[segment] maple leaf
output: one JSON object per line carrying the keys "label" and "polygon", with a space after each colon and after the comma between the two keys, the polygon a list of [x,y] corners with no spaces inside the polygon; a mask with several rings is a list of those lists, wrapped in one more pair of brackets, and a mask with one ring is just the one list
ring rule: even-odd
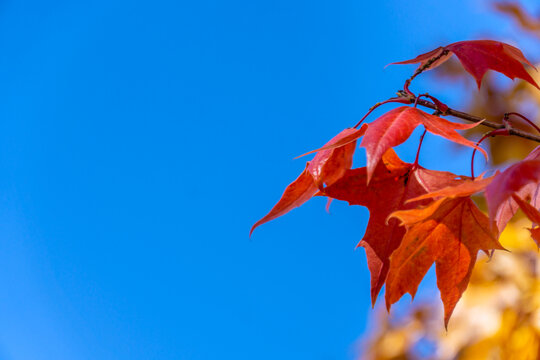
{"label": "maple leaf", "polygon": [[318,188],[322,189],[323,184],[329,185],[342,177],[346,170],[351,168],[356,145],[356,140],[364,134],[367,128],[366,123],[359,129],[355,129],[349,128],[344,130],[332,139],[322,148],[318,149],[316,155],[313,160],[309,163],[308,170],[313,177],[314,181]]}
{"label": "maple leaf", "polygon": [[417,126],[422,124],[429,132],[443,137],[451,141],[474,148],[479,149],[487,158],[487,153],[473,142],[466,139],[454,130],[465,130],[470,129],[478,125],[477,123],[473,124],[468,124],[454,123],[434,115],[431,115],[419,109],[412,107],[402,106],[389,111],[370,123],[360,145],[366,149],[368,175],[367,180],[369,182],[377,164],[380,160],[382,155],[390,148],[397,146],[406,141]]}
{"label": "maple leaf", "polygon": [[448,50],[444,55],[445,47],[437,47],[437,48],[426,53],[421,54],[416,57],[415,58],[403,61],[395,62],[389,64],[386,66],[393,65],[403,65],[420,63],[419,68],[426,66],[429,61],[432,61],[428,69],[432,69],[441,65],[451,57],[451,55]]}
{"label": "maple leaf", "polygon": [[445,62],[452,54],[456,55],[466,71],[470,73],[476,80],[479,89],[480,88],[482,79],[485,73],[491,69],[499,72],[505,75],[511,79],[520,78],[530,83],[540,89],[538,85],[526,70],[523,64],[533,66],[525,57],[521,51],[515,47],[505,43],[491,40],[472,40],[453,43],[444,47],[440,47],[410,60],[392,63],[393,64],[407,64],[420,63],[420,67],[424,66],[433,59],[437,59],[426,70],[435,68]]}
{"label": "maple leaf", "polygon": [[390,264],[389,259],[394,250],[400,245],[405,229],[399,225],[397,219],[387,219],[392,212],[398,209],[409,209],[416,206],[429,203],[429,201],[421,201],[414,204],[407,203],[407,200],[456,182],[456,175],[451,173],[415,168],[411,164],[403,162],[395,153],[393,149],[389,149],[383,156],[368,186],[367,181],[367,167],[346,171],[342,178],[326,188],[322,194],[332,198],[347,201],[351,205],[362,205],[367,207],[370,212],[369,222],[363,238],[357,246],[364,247],[371,276],[371,292],[372,304],[374,304],[379,293],[385,282]]}
{"label": "maple leaf", "polygon": [[328,142],[325,146],[317,150],[317,154],[311,162],[308,162],[305,169],[295,181],[288,185],[278,203],[271,209],[269,213],[262,218],[253,225],[250,231],[250,236],[257,227],[267,222],[277,218],[287,213],[291,210],[305,203],[322,188],[324,184],[331,184],[338,180],[352,165],[352,160],[356,146],[356,140],[364,134],[367,126],[365,125],[358,129],[346,129],[342,131]]}
{"label": "maple leaf", "polygon": [[453,184],[449,186],[441,188],[438,190],[430,192],[412,199],[409,201],[415,201],[432,198],[443,197],[451,198],[467,196],[477,193],[484,190],[491,182],[495,177],[483,178],[479,178],[474,179],[466,178],[462,180],[457,184]]}
{"label": "maple leaf", "polygon": [[[470,198],[470,194],[478,191],[484,184],[477,183],[475,186],[459,184],[456,193],[436,200],[425,208],[395,211],[391,216],[400,220],[407,230],[400,245],[392,254],[386,284],[386,303],[388,309],[406,293],[414,297],[421,281],[434,262],[436,266],[437,285],[440,291],[444,309],[444,322],[446,327],[456,304],[467,287],[476,259],[478,251],[482,250],[486,252],[492,249],[503,249],[497,239],[497,234],[491,230],[489,218],[481,212]],[[448,188],[443,191],[433,193],[437,198],[442,193],[449,193]]]}
{"label": "maple leaf", "polygon": [[314,153],[326,150],[334,149],[348,144],[358,139],[363,136],[367,128],[367,124],[363,124],[361,128],[359,129],[352,128],[348,128],[344,130],[337,135],[326,144],[322,147],[308,152],[298,156],[294,158],[296,159]]}
{"label": "maple leaf", "polygon": [[[512,197],[509,197],[499,205],[495,215],[494,219],[499,230],[499,232],[502,232],[508,222],[515,214],[518,208],[518,204],[514,201]],[[516,193],[517,196],[523,199],[529,198],[532,205],[537,208],[540,208],[540,184],[536,182],[530,182],[522,187]],[[538,146],[523,160],[540,160],[540,146]]]}
{"label": "maple leaf", "polygon": [[[517,193],[525,187],[528,186],[538,187],[540,180],[540,160],[524,160],[511,166],[501,173],[494,176],[493,181],[486,187],[485,196],[487,203],[489,216],[492,222],[496,224],[500,232],[504,226],[514,212],[512,208],[512,204],[507,203],[507,207],[504,213],[500,210],[511,198],[512,194]],[[509,211],[512,211],[511,216]]]}
{"label": "maple leaf", "polygon": [[540,223],[540,212],[534,207],[524,200],[512,193],[512,198],[518,205],[522,210],[527,217],[533,222],[533,227],[528,229],[530,232],[533,239],[536,243],[539,248],[540,246],[540,227],[538,226]]}
{"label": "maple leaf", "polygon": [[254,224],[250,231],[250,236],[256,228],[262,224],[284,215],[291,210],[301,205],[310,199],[319,190],[308,170],[309,162],[305,169],[295,181],[288,185],[278,203],[271,209],[269,213]]}

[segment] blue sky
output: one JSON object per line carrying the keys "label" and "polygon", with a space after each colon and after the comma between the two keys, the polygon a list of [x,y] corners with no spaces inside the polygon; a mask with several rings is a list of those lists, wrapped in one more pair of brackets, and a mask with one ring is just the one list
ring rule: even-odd
{"label": "blue sky", "polygon": [[[0,6],[0,308],[0,359],[351,359],[356,339],[365,331],[370,309],[368,273],[363,250],[353,251],[365,228],[368,211],[336,202],[326,215],[323,199],[315,199],[286,216],[257,229],[250,241],[248,234],[251,225],[271,208],[286,187],[304,168],[305,159],[291,160],[296,156],[317,147],[344,128],[353,125],[373,103],[391,97],[413,70],[412,66],[383,68],[386,63],[407,59],[441,44],[487,36],[516,43],[510,22],[491,15],[486,5],[476,1],[433,2],[289,1],[152,1],[37,2],[4,0]],[[450,150],[446,143],[427,139],[433,150],[423,156],[424,166],[441,167],[440,154]],[[459,92],[444,85],[418,81],[418,89],[430,83],[443,100],[459,101]],[[414,157],[415,141],[399,150],[408,161]],[[455,157],[444,164],[455,170],[468,167]],[[360,150],[357,165],[364,161]]]}

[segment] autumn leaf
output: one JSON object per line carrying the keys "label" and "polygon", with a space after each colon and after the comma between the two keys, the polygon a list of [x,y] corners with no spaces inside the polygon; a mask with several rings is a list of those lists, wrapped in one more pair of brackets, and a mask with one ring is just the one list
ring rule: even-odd
{"label": "autumn leaf", "polygon": [[295,181],[288,185],[279,201],[271,210],[268,214],[254,224],[250,231],[250,236],[256,228],[262,224],[277,218],[300,206],[306,202],[323,187],[324,184],[330,185],[339,179],[344,174],[346,170],[351,168],[356,145],[356,140],[364,134],[367,126],[362,126],[361,129],[345,129],[329,141],[324,147],[320,148],[312,161],[307,163],[306,168]]}
{"label": "autumn leaf", "polygon": [[291,210],[301,205],[310,199],[318,190],[313,178],[307,169],[309,165],[305,169],[295,181],[288,185],[278,203],[273,207],[269,213],[253,225],[250,231],[250,236],[256,228],[262,224],[277,218],[285,214]]}
{"label": "autumn leaf", "polygon": [[345,129],[327,143],[323,148],[319,149],[313,160],[309,163],[308,170],[313,177],[314,181],[318,188],[322,189],[323,184],[330,185],[343,176],[344,172],[352,167],[353,156],[356,148],[356,140],[366,132],[367,124],[358,129]]}
{"label": "autumn leaf", "polygon": [[[523,187],[532,185],[537,188],[540,181],[540,160],[524,160],[511,166],[501,173],[496,175],[491,183],[486,187],[485,196],[488,206],[488,210],[490,219],[497,224],[498,229],[502,232],[501,225],[509,220],[509,213],[501,214],[499,209],[508,201],[512,200],[511,198],[512,194],[518,193]],[[511,203],[508,206],[511,211]],[[498,212],[499,216],[497,217]]]}
{"label": "autumn leaf", "polygon": [[475,40],[471,41],[465,41],[457,42],[447,46],[446,48],[455,54],[467,72],[469,72],[477,81],[478,88],[480,88],[482,79],[487,70],[491,69],[502,73],[511,79],[518,77],[530,83],[538,88],[537,84],[524,68],[523,64],[533,66],[524,56],[520,50],[512,46],[505,43],[489,40]]}
{"label": "autumn leaf", "polygon": [[391,148],[383,156],[368,186],[367,181],[367,168],[348,170],[342,178],[324,190],[323,194],[332,198],[347,201],[351,205],[359,205],[366,206],[370,212],[370,216],[365,235],[358,245],[365,248],[369,268],[371,275],[371,291],[372,303],[373,305],[386,279],[389,267],[389,258],[393,251],[400,245],[405,229],[399,225],[396,219],[387,220],[388,216],[397,209],[408,209],[429,203],[429,201],[417,202],[413,204],[407,203],[407,200],[457,182],[456,175],[446,172],[428,170],[421,168],[413,168],[413,165],[400,160]]}
{"label": "autumn leaf", "polygon": [[487,178],[464,179],[456,185],[447,186],[436,191],[431,192],[417,197],[408,201],[415,201],[427,199],[432,198],[442,197],[451,198],[467,196],[477,193],[484,190],[486,186],[490,184],[494,177]]}
{"label": "autumn leaf", "polygon": [[360,169],[348,170],[342,178],[325,189],[323,194],[332,198],[347,201],[352,205],[364,205],[370,210],[370,217],[364,237],[358,245],[365,247],[368,265],[371,273],[371,292],[373,305],[385,281],[389,263],[389,256],[398,246],[405,231],[399,226],[396,219],[386,223],[386,218],[393,210],[402,204],[411,166],[401,161],[393,150],[389,150],[383,157],[381,164],[376,169],[374,177],[368,189],[367,182],[367,172],[365,167]]}
{"label": "autumn leaf", "polygon": [[457,133],[455,130],[463,130],[470,129],[478,125],[476,124],[466,124],[454,123],[423,111],[413,107],[402,106],[389,111],[370,123],[360,145],[366,149],[368,177],[366,181],[370,181],[373,173],[382,156],[387,150],[400,144],[406,141],[417,126],[422,124],[429,132],[443,137],[451,141],[474,148],[478,148],[487,158],[487,153],[473,142],[466,139]]}
{"label": "autumn leaf", "polygon": [[534,207],[524,200],[514,194],[513,193],[512,198],[516,202],[523,212],[533,223],[533,227],[528,229],[530,232],[533,239],[536,243],[539,248],[540,246],[540,227],[538,226],[540,223],[540,211]]}
{"label": "autumn leaf", "polygon": [[450,58],[452,54],[447,51],[446,50],[446,54],[442,54],[445,52],[445,47],[439,47],[435,49],[423,54],[419,55],[413,59],[398,62],[394,62],[387,65],[400,65],[413,64],[420,63],[419,68],[426,66],[429,61],[432,61],[429,66],[429,69],[432,69],[436,67],[441,65]]}
{"label": "autumn leaf", "polygon": [[296,157],[295,159],[314,153],[337,148],[348,144],[358,139],[363,136],[367,128],[367,124],[363,124],[361,128],[359,129],[352,128],[348,128],[344,130],[337,135],[326,144],[322,147],[308,152]]}
{"label": "autumn leaf", "polygon": [[386,284],[386,303],[388,308],[402,297],[405,293],[409,293],[413,298],[421,281],[434,262],[436,265],[437,285],[440,291],[445,311],[444,322],[446,326],[457,303],[468,284],[472,270],[476,261],[477,254],[479,250],[503,249],[497,239],[497,235],[490,230],[489,218],[482,213],[468,196],[457,196],[453,197],[444,197],[423,208],[397,211],[390,215],[400,220],[407,229],[400,246],[392,253]]}
{"label": "autumn leaf", "polygon": [[[518,208],[518,205],[511,196],[501,203],[496,211],[494,219],[499,230],[499,232],[502,232],[508,222],[515,214]],[[540,208],[540,183],[536,182],[530,182],[522,187],[516,193],[517,196],[523,199],[530,199],[530,203],[536,208]],[[540,160],[540,146],[538,146],[523,160]]]}
{"label": "autumn leaf", "polygon": [[413,59],[394,63],[392,64],[405,64],[420,63],[421,67],[431,60],[440,56],[439,59],[431,64],[428,69],[432,69],[440,65],[450,57],[452,53],[456,55],[466,71],[470,73],[476,80],[479,89],[480,88],[482,79],[485,73],[489,70],[495,70],[505,75],[511,79],[520,78],[530,83],[540,89],[538,85],[526,70],[523,64],[533,66],[525,57],[521,51],[515,47],[505,43],[491,40],[473,40],[453,43],[444,47],[440,47],[424,54],[422,54]]}

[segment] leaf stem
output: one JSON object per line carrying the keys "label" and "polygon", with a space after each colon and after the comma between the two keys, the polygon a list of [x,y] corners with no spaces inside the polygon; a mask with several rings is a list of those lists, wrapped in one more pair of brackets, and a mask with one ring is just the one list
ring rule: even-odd
{"label": "leaf stem", "polygon": [[517,116],[524,120],[526,122],[531,126],[539,133],[540,133],[540,128],[530,120],[524,116],[518,113],[514,112],[512,112],[504,114],[504,118],[507,119],[508,119],[509,116]]}
{"label": "leaf stem", "polygon": [[420,139],[416,155],[414,163],[412,167],[414,169],[416,169],[418,167],[419,163],[419,156],[420,152],[424,137],[425,137],[427,130],[424,130],[424,131],[421,136]]}
{"label": "leaf stem", "polygon": [[493,130],[483,135],[481,139],[477,142],[472,154],[471,161],[471,177],[473,181],[475,179],[474,168],[474,160],[476,152],[481,142],[483,142],[486,138],[496,136],[509,136],[511,128],[509,127]]}
{"label": "leaf stem", "polygon": [[414,74],[408,79],[405,82],[403,90],[408,94],[414,96],[414,92],[413,94],[409,89],[409,87],[412,81],[419,75],[423,72],[429,69],[433,64],[434,63],[444,56],[448,55],[449,51],[450,50],[443,49],[443,51],[438,55],[434,57],[429,60],[423,65],[417,68]]}
{"label": "leaf stem", "polygon": [[392,98],[391,98],[382,102],[379,102],[372,106],[368,111],[357,124],[352,127],[354,128],[358,128],[362,123],[374,110],[380,106],[385,104],[394,102],[403,103],[409,103],[409,101],[400,96]]}

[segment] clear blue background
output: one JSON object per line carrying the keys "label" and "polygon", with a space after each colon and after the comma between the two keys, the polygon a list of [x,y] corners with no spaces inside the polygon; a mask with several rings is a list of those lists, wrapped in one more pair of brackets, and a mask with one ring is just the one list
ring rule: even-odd
{"label": "clear blue background", "polygon": [[[369,278],[363,250],[353,251],[365,228],[368,211],[336,202],[329,215],[324,212],[324,199],[315,199],[286,216],[257,229],[250,241],[248,228],[274,205],[285,187],[304,168],[305,160],[291,158],[321,145],[343,128],[353,125],[373,103],[391,97],[413,70],[413,66],[382,68],[389,62],[410,58],[433,47],[461,40],[487,36],[516,43],[510,22],[490,14],[488,5],[475,1],[339,1],[101,1],[6,1],[0,7],[0,359],[350,359],[355,355],[357,338],[364,332],[370,315]],[[466,160],[439,161],[440,153],[456,149],[436,140],[427,140],[433,150],[422,155],[423,165],[467,169]],[[431,92],[448,101],[459,101],[459,92],[426,77],[414,86],[433,85]],[[415,139],[400,152],[410,161],[414,157]],[[360,150],[357,165],[364,161]]]}

